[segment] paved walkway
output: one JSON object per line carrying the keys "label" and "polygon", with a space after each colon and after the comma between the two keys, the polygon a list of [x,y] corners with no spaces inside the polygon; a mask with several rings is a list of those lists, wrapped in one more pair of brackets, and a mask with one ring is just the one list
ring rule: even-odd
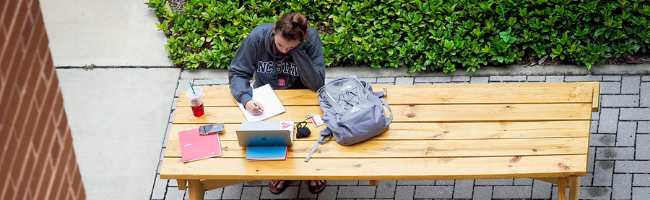
{"label": "paved walkway", "polygon": [[[405,85],[434,84],[472,84],[524,82],[556,82],[597,81],[601,82],[601,111],[593,112],[588,165],[588,175],[582,179],[581,199],[650,199],[650,113],[650,76],[595,75],[597,76],[449,76],[387,77],[367,77],[363,79],[373,84]],[[408,181],[379,181],[379,186],[369,186],[369,181],[328,181],[328,186],[325,191],[318,195],[314,195],[308,192],[304,181],[291,181],[286,191],[280,195],[274,195],[268,192],[267,181],[254,181],[214,190],[207,191],[204,199],[383,199],[557,199],[557,186],[547,183],[530,179],[488,179],[486,180],[430,180]],[[223,71],[210,72],[206,70],[181,73],[174,102],[178,101],[178,92],[186,90],[190,82],[198,86],[205,85],[227,85],[227,77]],[[187,191],[178,190],[177,182],[173,180],[159,179],[158,173],[150,199],[180,200],[188,197]],[[160,159],[162,159],[166,145],[161,148]],[[174,110],[169,110],[171,123]],[[165,138],[169,135],[169,122]]]}

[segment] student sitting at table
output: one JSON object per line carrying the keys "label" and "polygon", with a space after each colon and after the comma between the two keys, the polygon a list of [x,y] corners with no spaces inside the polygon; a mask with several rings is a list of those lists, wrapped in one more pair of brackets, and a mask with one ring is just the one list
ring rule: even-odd
{"label": "student sitting at table", "polygon": [[[305,15],[298,13],[286,13],[275,23],[269,23],[261,24],[254,28],[241,44],[238,49],[230,65],[229,73],[229,82],[232,95],[240,103],[253,115],[261,115],[264,110],[263,104],[252,99],[252,89],[249,82],[255,74],[254,87],[270,84],[273,89],[309,89],[316,91],[324,85],[325,79],[324,58],[321,40],[317,31],[310,26]],[[270,180],[269,189],[271,193],[279,194],[285,190],[285,180]],[[313,193],[320,193],[326,186],[325,180],[311,180],[309,186],[309,191]]]}

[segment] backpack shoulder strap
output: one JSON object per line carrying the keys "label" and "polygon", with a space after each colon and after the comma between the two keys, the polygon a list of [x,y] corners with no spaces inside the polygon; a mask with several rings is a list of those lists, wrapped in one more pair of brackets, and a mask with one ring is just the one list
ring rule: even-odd
{"label": "backpack shoulder strap", "polygon": [[322,145],[327,144],[330,140],[332,136],[331,134],[330,134],[326,142],[322,140],[326,137],[322,135],[321,135],[316,143],[308,155],[305,160],[305,162],[308,162],[319,145],[322,144]]}

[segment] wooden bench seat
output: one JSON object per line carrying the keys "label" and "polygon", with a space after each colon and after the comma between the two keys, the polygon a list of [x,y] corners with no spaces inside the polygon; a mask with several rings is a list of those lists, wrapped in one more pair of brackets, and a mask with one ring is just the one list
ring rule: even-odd
{"label": "wooden bench seat", "polygon": [[[568,83],[461,84],[447,85],[436,85],[372,86],[377,91],[388,89],[387,99],[393,111],[394,119],[387,132],[366,142],[350,146],[342,146],[332,139],[330,143],[319,146],[309,163],[304,161],[324,126],[316,128],[309,124],[312,133],[308,138],[295,139],[294,145],[290,147],[287,161],[272,161],[246,162],[244,148],[239,147],[235,133],[245,119],[226,86],[203,87],[205,115],[201,117],[194,117],[185,96],[181,93],[177,106],[160,174],[163,179],[179,179],[179,188],[184,190],[185,182],[190,181],[190,199],[201,199],[204,190],[217,188],[252,180],[282,179],[287,180],[370,180],[374,184],[379,180],[477,179],[510,178],[533,178],[559,184],[561,188],[571,188],[572,199],[577,199],[580,176],[586,176],[591,113],[598,110],[599,82],[575,82]],[[182,164],[177,132],[212,123],[225,123],[225,133],[220,135],[223,156]],[[287,111],[268,120],[287,120],[302,121],[307,113],[321,113],[315,92],[308,90],[276,90]],[[566,192],[562,189],[559,194],[562,200],[566,197]]]}

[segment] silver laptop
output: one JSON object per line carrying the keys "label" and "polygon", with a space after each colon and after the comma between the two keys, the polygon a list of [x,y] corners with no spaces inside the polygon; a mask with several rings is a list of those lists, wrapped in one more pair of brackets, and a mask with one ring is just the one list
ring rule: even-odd
{"label": "silver laptop", "polygon": [[293,137],[294,121],[243,121],[241,129],[236,131],[238,142],[241,147],[258,146],[291,146],[293,142]]}

